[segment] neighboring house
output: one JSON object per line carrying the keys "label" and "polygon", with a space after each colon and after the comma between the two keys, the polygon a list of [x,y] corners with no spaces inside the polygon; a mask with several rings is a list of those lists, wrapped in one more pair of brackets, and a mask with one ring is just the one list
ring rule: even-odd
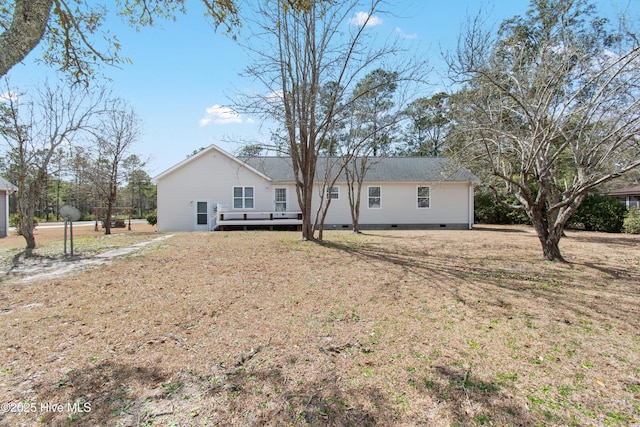
{"label": "neighboring house", "polygon": [[[291,160],[287,157],[237,158],[212,145],[153,178],[157,186],[157,231],[202,231],[261,226],[299,226],[301,221]],[[453,163],[443,158],[413,157],[375,158],[363,184],[359,224],[361,229],[438,228],[471,229],[473,224],[475,176],[465,168],[453,168]],[[346,182],[342,178],[326,192],[332,199],[325,223],[325,229],[351,229],[351,219]],[[322,158],[318,160],[314,215],[323,189],[323,169],[328,159]]]}
{"label": "neighboring house", "polygon": [[17,187],[0,177],[0,238],[9,236],[9,194],[17,190]]}
{"label": "neighboring house", "polygon": [[634,186],[620,189],[608,192],[607,195],[618,199],[622,203],[629,209],[634,207],[640,209],[640,186]]}

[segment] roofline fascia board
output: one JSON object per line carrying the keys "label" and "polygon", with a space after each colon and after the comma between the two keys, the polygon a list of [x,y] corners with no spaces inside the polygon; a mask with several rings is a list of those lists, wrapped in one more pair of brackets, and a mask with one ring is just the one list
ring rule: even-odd
{"label": "roofline fascia board", "polygon": [[210,146],[190,157],[189,157],[154,177],[151,181],[157,185],[159,180],[201,157],[212,151],[216,151],[233,161],[244,167],[268,181],[270,182],[274,181],[271,178],[234,156],[212,143]]}
{"label": "roofline fascia board", "polygon": [[5,181],[7,185],[0,185],[0,189],[1,191],[14,192],[18,190],[17,186],[16,186],[9,182],[5,180]]}

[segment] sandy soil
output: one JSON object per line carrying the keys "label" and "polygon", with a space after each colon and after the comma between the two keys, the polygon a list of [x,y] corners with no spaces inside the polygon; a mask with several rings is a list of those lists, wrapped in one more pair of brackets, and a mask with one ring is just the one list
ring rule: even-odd
{"label": "sandy soil", "polygon": [[[43,223],[41,226],[37,227],[35,233],[37,246],[47,245],[51,243],[63,243],[64,235],[64,227],[58,223],[51,224]],[[100,226],[98,231],[95,231],[94,223],[80,222],[82,223],[75,223],[73,230],[74,239],[81,239],[85,237],[99,237],[104,235],[104,230]],[[149,225],[146,221],[134,220],[131,225],[131,231],[126,228],[112,228],[111,233],[115,235],[121,234],[144,233],[155,233],[156,227]],[[0,238],[0,248],[21,248],[25,246],[25,238],[17,234],[12,227],[8,237],[4,238]]]}
{"label": "sandy soil", "polygon": [[26,257],[24,253],[25,239],[14,232],[9,237],[0,239],[0,277],[0,281],[8,280],[25,282],[29,281],[51,279],[64,276],[75,271],[96,267],[110,262],[114,258],[127,255],[138,251],[157,240],[161,240],[170,236],[157,234],[153,227],[142,221],[136,221],[124,228],[114,228],[110,235],[104,235],[104,229],[99,228],[96,232],[94,224],[79,223],[73,227],[73,240],[71,230],[67,227],[67,239],[65,245],[64,234],[64,227],[56,223],[39,226],[35,233],[37,246],[33,257]]}
{"label": "sandy soil", "polygon": [[[537,237],[526,228],[482,227],[472,231],[377,231],[355,236],[348,232],[328,232],[324,243],[301,242],[297,232],[245,232],[181,233],[149,244],[109,263],[59,277],[20,282],[18,277],[6,277],[0,284],[0,420],[2,426],[274,425],[526,426],[541,425],[637,425],[640,413],[640,236],[570,232],[560,245],[569,264],[543,262]],[[78,247],[90,258],[113,242],[126,246],[165,235],[149,231],[107,238],[95,235]],[[38,236],[46,249],[45,233]]]}

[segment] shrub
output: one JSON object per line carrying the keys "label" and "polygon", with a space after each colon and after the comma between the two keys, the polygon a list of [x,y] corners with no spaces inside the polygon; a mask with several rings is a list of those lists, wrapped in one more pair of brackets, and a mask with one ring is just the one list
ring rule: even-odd
{"label": "shrub", "polygon": [[636,234],[640,234],[640,210],[637,208],[632,208],[626,213],[623,224],[623,228],[626,233]]}
{"label": "shrub", "polygon": [[18,214],[14,214],[10,216],[9,220],[9,224],[11,227],[15,227],[17,229],[19,228],[20,218]]}
{"label": "shrub", "polygon": [[[530,220],[524,212],[519,210],[509,208],[497,202],[493,194],[483,189],[479,189],[475,194],[474,203],[474,210],[475,220],[477,223],[492,224],[530,224]],[[511,200],[506,201],[511,203]]]}
{"label": "shrub", "polygon": [[[17,231],[17,235],[22,235],[22,232],[20,228],[20,217],[18,213],[11,215],[9,218],[9,226],[14,227]],[[38,219],[34,217],[34,227],[38,225]]]}
{"label": "shrub", "polygon": [[153,212],[151,212],[146,215],[146,219],[148,223],[149,224],[153,226],[157,224],[157,212],[155,211]]}
{"label": "shrub", "polygon": [[627,209],[617,199],[599,194],[590,194],[584,200],[576,212],[573,214],[568,223],[569,228],[579,228],[589,231],[618,232],[622,231],[624,216]]}

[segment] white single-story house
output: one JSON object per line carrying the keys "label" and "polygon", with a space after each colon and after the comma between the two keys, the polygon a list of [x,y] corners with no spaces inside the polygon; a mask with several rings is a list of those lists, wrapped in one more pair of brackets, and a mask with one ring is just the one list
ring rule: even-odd
{"label": "white single-story house", "polygon": [[0,177],[0,238],[9,236],[9,194],[17,190],[17,187],[4,179],[5,178]]}
{"label": "white single-story house", "polygon": [[634,186],[632,187],[628,187],[622,188],[608,192],[607,195],[618,199],[622,203],[629,209],[633,208],[640,209],[640,186]]}
{"label": "white single-story house", "polygon": [[[265,157],[243,158],[235,157],[216,146],[212,145],[152,178],[157,185],[157,229],[162,232],[177,231],[203,231],[255,227],[299,226],[301,222],[291,159],[287,157]],[[362,188],[359,224],[361,229],[397,229],[438,228],[471,229],[474,221],[474,183],[478,180],[468,169],[455,167],[447,158],[419,157],[386,157],[375,159],[365,178]],[[323,167],[330,159],[318,160],[315,205],[319,204],[321,191],[332,198],[325,222],[325,229],[350,229],[352,225],[346,182],[342,176],[331,188],[324,188]]]}

